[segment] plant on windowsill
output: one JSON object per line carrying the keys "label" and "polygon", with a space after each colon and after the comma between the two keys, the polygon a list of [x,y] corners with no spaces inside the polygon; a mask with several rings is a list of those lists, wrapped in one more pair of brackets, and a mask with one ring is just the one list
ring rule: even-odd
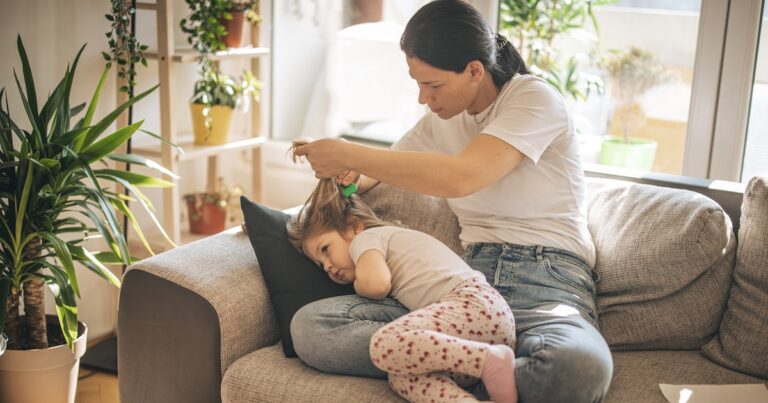
{"label": "plant on windowsill", "polygon": [[[26,402],[59,401],[62,396],[74,396],[79,359],[85,351],[86,327],[78,319],[77,300],[81,294],[75,264],[79,263],[117,287],[121,281],[104,265],[113,264],[130,264],[132,259],[117,219],[118,212],[127,216],[147,250],[152,251],[126,201],[138,201],[157,223],[150,202],[136,187],[170,187],[173,183],[155,177],[109,168],[107,160],[143,165],[169,175],[168,171],[155,162],[137,156],[115,153],[141,126],[143,120],[110,133],[106,131],[123,111],[152,92],[156,87],[131,98],[102,119],[94,122],[98,100],[110,68],[104,69],[90,103],[70,106],[70,94],[79,58],[85,46],[78,53],[71,67],[41,107],[25,49],[20,37],[16,41],[22,67],[23,86],[15,77],[28,123],[20,124],[11,117],[7,102],[0,104],[0,331],[8,336],[8,348],[0,358],[0,401]],[[43,288],[46,284],[54,296],[58,320],[54,316],[46,317]],[[109,182],[127,188],[131,197],[106,186]],[[54,378],[64,391],[47,383]],[[50,374],[51,368],[59,368],[63,373]],[[23,297],[24,315],[20,315],[20,304]],[[85,115],[73,121],[84,109]],[[0,102],[4,95],[4,87],[0,92]]]}
{"label": "plant on windowsill", "polygon": [[217,73],[212,70],[195,83],[193,96],[190,103],[193,122],[195,145],[214,145],[227,143],[229,129],[233,112],[236,107],[240,107],[247,112],[251,101],[255,102],[259,100],[259,96],[262,83],[249,71],[245,71],[239,78]]}
{"label": "plant on windowsill", "polygon": [[[603,93],[605,84],[599,75],[587,73],[598,50],[599,27],[594,11],[594,7],[614,3],[618,0],[501,0],[499,18],[500,31],[506,35],[523,57],[530,72],[548,82],[564,95],[574,100],[586,100],[592,92]],[[563,37],[571,37],[587,44],[590,49],[588,53],[575,52],[566,57],[554,46],[556,40]],[[589,22],[597,35],[590,33],[584,28]]]}
{"label": "plant on windowsill", "polygon": [[646,117],[638,101],[643,94],[652,87],[676,78],[674,74],[662,64],[653,52],[635,47],[631,47],[624,52],[614,51],[602,59],[601,66],[607,74],[610,91],[616,101],[616,105],[611,124],[612,136],[604,140],[601,149],[599,162],[603,164],[643,170],[651,170],[654,161],[657,147],[657,142],[631,137],[633,133],[644,124]]}
{"label": "plant on windowsill", "polygon": [[[233,221],[234,217],[231,213],[233,209],[233,202],[237,201],[243,193],[242,187],[238,186],[229,187],[225,185],[223,179],[219,178],[218,185],[215,191],[188,194],[184,196],[188,211],[189,218],[190,232],[196,234],[215,234],[224,230],[226,226],[228,215]],[[240,210],[238,207],[233,210]]]}

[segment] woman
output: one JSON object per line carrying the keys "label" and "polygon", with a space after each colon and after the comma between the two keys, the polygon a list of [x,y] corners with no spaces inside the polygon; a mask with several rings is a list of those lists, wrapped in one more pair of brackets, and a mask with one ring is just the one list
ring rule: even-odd
{"label": "woman", "polygon": [[[593,267],[596,253],[586,223],[585,182],[572,123],[563,98],[547,83],[529,74],[519,54],[503,36],[494,34],[477,10],[459,0],[437,0],[421,8],[407,24],[401,42],[410,74],[419,85],[419,101],[431,110],[389,151],[331,139],[322,139],[297,148],[296,155],[305,155],[319,178],[340,177],[343,184],[355,177],[363,192],[379,181],[415,192],[447,198],[461,225],[461,240],[466,249],[463,258],[503,295],[514,312],[517,334],[515,377],[521,402],[593,402],[603,400],[612,375],[612,359],[607,345],[598,331]],[[307,364],[327,372],[366,376],[385,376],[371,362],[367,347],[374,332],[408,310],[395,300],[370,301],[356,296],[345,296],[315,302],[301,309],[292,320],[292,337],[297,353]]]}

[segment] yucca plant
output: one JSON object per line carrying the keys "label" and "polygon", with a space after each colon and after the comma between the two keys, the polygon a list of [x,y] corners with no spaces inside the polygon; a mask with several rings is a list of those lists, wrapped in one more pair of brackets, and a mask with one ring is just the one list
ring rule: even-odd
{"label": "yucca plant", "polygon": [[[3,106],[4,89],[0,89],[0,309],[0,330],[8,336],[8,349],[46,348],[48,344],[44,308],[44,286],[48,285],[54,297],[60,326],[66,343],[71,346],[78,335],[77,302],[81,292],[75,269],[76,263],[80,263],[119,288],[120,280],[104,265],[113,264],[130,264],[132,260],[117,218],[117,212],[126,215],[146,248],[151,250],[128,204],[135,201],[145,208],[166,237],[156,218],[150,202],[137,187],[170,187],[173,183],[159,178],[110,168],[105,159],[143,165],[168,175],[174,176],[155,162],[133,155],[119,154],[114,152],[139,129],[143,120],[110,133],[106,131],[121,113],[153,91],[155,87],[129,100],[100,120],[94,122],[94,114],[109,67],[104,70],[89,104],[70,105],[70,92],[83,46],[52,93],[40,108],[30,66],[22,41],[18,36],[17,45],[22,67],[23,87],[14,69],[14,76],[27,120],[25,125],[18,124],[12,119],[6,98]],[[85,240],[101,237],[103,251],[90,250]],[[120,184],[129,190],[128,196],[105,185]],[[24,321],[20,320],[19,304],[22,297],[24,302]],[[83,110],[86,115],[76,119]]]}

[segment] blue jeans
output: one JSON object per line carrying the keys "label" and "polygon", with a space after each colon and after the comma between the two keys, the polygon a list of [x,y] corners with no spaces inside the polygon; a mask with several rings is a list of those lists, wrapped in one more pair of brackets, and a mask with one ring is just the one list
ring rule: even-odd
{"label": "blue jeans", "polygon": [[[555,248],[486,243],[477,243],[469,246],[462,257],[473,268],[483,273],[490,284],[500,291],[512,309],[515,317],[517,335],[516,358],[516,380],[520,402],[600,402],[605,395],[611,381],[613,364],[609,348],[597,328],[597,311],[595,303],[595,273],[581,258],[569,252]],[[408,312],[398,301],[389,298],[376,301],[353,295],[317,301],[300,309],[291,322],[291,332],[296,352],[305,363],[322,371],[339,374],[383,378],[387,375],[370,362],[369,342],[373,334],[386,323]],[[487,398],[482,388],[472,391],[481,398]]]}

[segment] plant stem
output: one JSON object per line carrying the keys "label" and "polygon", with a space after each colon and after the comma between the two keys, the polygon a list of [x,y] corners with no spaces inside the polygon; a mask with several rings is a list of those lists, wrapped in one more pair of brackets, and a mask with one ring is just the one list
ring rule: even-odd
{"label": "plant stem", "polygon": [[[25,316],[25,324],[27,331],[27,349],[39,349],[48,347],[44,297],[44,281],[38,277],[34,277],[24,282],[23,287],[24,308]],[[41,255],[41,250],[42,240],[38,238],[28,244],[25,253],[25,259],[31,260]]]}
{"label": "plant stem", "polygon": [[6,305],[6,316],[5,325],[3,331],[8,337],[8,349],[15,350],[21,349],[19,326],[19,297],[20,299],[19,289],[14,286],[11,286]]}

